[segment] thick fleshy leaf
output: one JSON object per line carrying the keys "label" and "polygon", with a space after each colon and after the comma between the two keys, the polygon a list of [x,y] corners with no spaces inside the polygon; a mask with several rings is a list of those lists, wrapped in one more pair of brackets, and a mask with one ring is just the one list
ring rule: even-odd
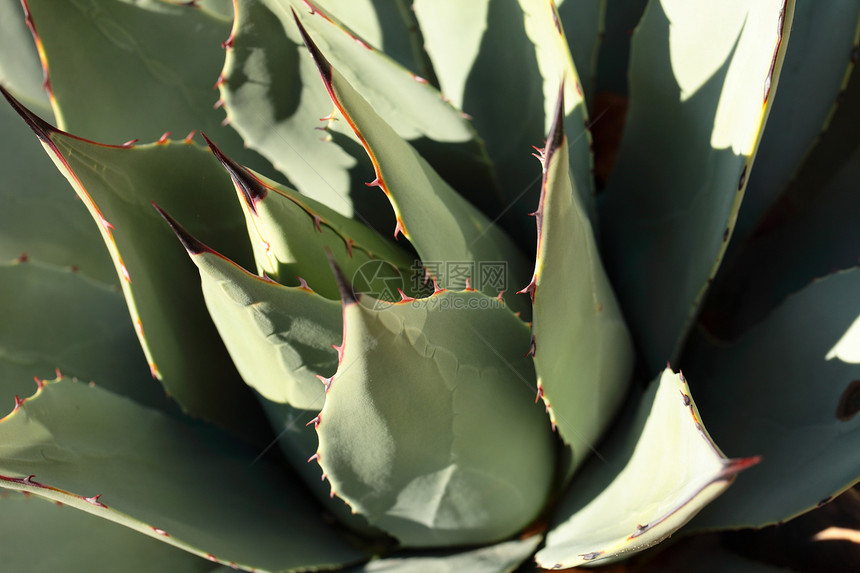
{"label": "thick fleshy leaf", "polygon": [[831,120],[834,109],[840,105],[838,98],[856,59],[856,54],[852,55],[855,45],[860,14],[860,0],[840,0],[824,3],[813,0],[797,0],[792,37],[787,50],[780,80],[779,97],[775,100],[744,198],[735,231],[740,239],[752,231],[779,197],[799,169],[805,156],[815,144],[820,133]]}
{"label": "thick fleshy leaf", "polygon": [[36,134],[45,149],[91,213],[113,260],[135,327],[152,372],[186,411],[251,436],[256,427],[263,431],[258,404],[239,377],[209,317],[199,290],[199,280],[196,270],[150,203],[155,201],[193,227],[191,231],[240,263],[250,259],[242,214],[227,176],[211,154],[190,143],[166,142],[140,147],[107,146],[77,138],[58,130],[31,113],[3,90],[4,95]]}
{"label": "thick fleshy leaf", "polygon": [[409,5],[401,0],[353,0],[349,2],[341,2],[337,0],[314,0],[314,4],[331,14],[335,14],[340,22],[369,45],[383,52],[402,66],[439,87],[430,61],[423,46],[423,37],[415,16]]}
{"label": "thick fleshy leaf", "polygon": [[292,466],[320,501],[344,524],[369,536],[379,535],[378,531],[371,531],[362,517],[352,514],[340,500],[332,500],[327,485],[319,479],[319,471],[306,462],[318,449],[318,441],[313,426],[317,415],[324,404],[324,382],[336,371],[338,358],[335,348],[342,340],[342,318],[341,305],[318,295],[306,287],[290,288],[252,274],[198,241],[168,215],[162,212],[200,271],[203,295],[212,318],[236,366],[246,383],[259,393],[259,400],[277,437],[267,446],[266,451],[277,443]]}
{"label": "thick fleshy leaf", "polygon": [[764,462],[752,470],[716,504],[702,513],[690,527],[709,528],[758,527],[788,519],[825,502],[860,479],[860,416],[860,330],[860,270],[854,269],[817,281],[790,298],[747,334],[730,346],[717,346],[699,338],[682,360],[690,375],[704,415],[715,438],[724,447],[740,454],[761,454]]}
{"label": "thick fleshy leaf", "polygon": [[[302,33],[333,102],[361,140],[374,165],[376,176],[373,184],[379,186],[390,200],[398,220],[395,235],[402,233],[415,247],[429,275],[445,288],[460,289],[469,285],[493,297],[509,289],[527,274],[525,259],[508,236],[453,190],[412,147],[397,134],[374,110],[341,73],[328,62],[302,27]],[[509,294],[506,300],[518,309],[527,307],[518,299]]]}
{"label": "thick fleshy leaf", "polygon": [[458,551],[420,552],[406,552],[371,561],[366,564],[346,569],[343,573],[448,573],[452,571],[467,571],[471,573],[511,573],[533,553],[542,540],[541,536],[536,535],[527,538],[514,540],[472,550]]}
{"label": "thick fleshy leaf", "polygon": [[[221,90],[229,118],[247,142],[286,172],[299,190],[343,214],[367,222],[377,228],[388,227],[389,212],[383,197],[364,188],[367,161],[355,136],[344,122],[329,123],[329,137],[314,128],[325,126],[319,120],[331,115],[332,104],[319,80],[313,61],[308,56],[293,22],[293,8],[334,63],[394,129],[409,141],[457,187],[467,190],[477,203],[497,201],[485,153],[468,122],[427,81],[400,66],[338,23],[334,16],[304,1],[257,0],[239,3],[239,12],[230,41]],[[336,15],[345,9],[347,18],[359,6],[348,8],[332,5]]]}
{"label": "thick fleshy leaf", "polygon": [[709,4],[707,8],[679,0],[651,1],[632,40],[630,106],[624,136],[608,189],[601,195],[601,229],[608,270],[636,342],[643,353],[649,370],[655,370],[676,352],[727,245],[781,67],[793,14],[794,0],[769,0],[752,3],[738,0]]}
{"label": "thick fleshy leaf", "polygon": [[854,70],[828,128],[808,155],[802,167],[752,234],[727,253],[727,260],[715,278],[713,289],[701,316],[701,321],[711,333],[725,339],[735,338],[778,306],[788,295],[805,287],[813,280],[843,269],[853,268],[860,260],[860,227],[857,223],[857,214],[860,210],[860,195],[857,191],[857,182],[860,178],[860,123],[860,74]]}
{"label": "thick fleshy leaf", "polygon": [[538,381],[538,390],[561,437],[573,450],[571,471],[587,457],[621,405],[632,373],[634,354],[631,340],[603,267],[592,228],[581,198],[572,187],[568,167],[568,141],[563,130],[563,102],[560,97],[554,123],[541,156],[544,168],[540,203],[536,215],[538,230],[538,252],[533,278],[526,290],[533,298],[533,352]]}
{"label": "thick fleshy leaf", "polygon": [[526,217],[537,201],[540,177],[527,151],[542,140],[550,125],[560,82],[565,84],[566,115],[569,119],[568,132],[577,139],[571,143],[571,165],[578,190],[587,198],[593,194],[589,140],[585,127],[586,114],[575,68],[553,3],[539,0],[501,1],[484,0],[469,2],[467,6],[458,0],[416,0],[414,8],[424,34],[427,50],[433,62],[444,94],[471,116],[478,132],[485,140],[501,185],[507,224],[517,236],[531,238],[531,221]]}
{"label": "thick fleshy leaf", "polygon": [[0,108],[0,131],[3,135],[3,145],[0,154],[0,171],[3,175],[0,190],[0,260],[10,260],[25,253],[38,260],[68,267],[74,266],[84,274],[108,284],[117,284],[117,279],[112,262],[86,209],[75,195],[69,192],[68,184],[52,165],[30,130],[20,119],[13,108],[4,104]]}
{"label": "thick fleshy leaf", "polygon": [[93,140],[118,144],[130,140],[155,141],[167,131],[181,138],[190,132],[202,130],[221,141],[222,147],[244,164],[271,173],[273,169],[264,159],[244,146],[242,140],[231,128],[223,126],[224,112],[213,107],[218,98],[212,87],[218,80],[224,55],[221,45],[230,32],[230,21],[207,10],[196,9],[192,3],[145,0],[130,2],[122,0],[89,0],[56,3],[52,0],[26,0],[47,66],[58,125],[62,129]]}
{"label": "thick fleshy leaf", "polygon": [[555,469],[555,452],[550,425],[533,399],[534,375],[530,362],[523,359],[523,349],[528,343],[528,328],[499,301],[477,292],[442,291],[428,298],[392,304],[362,296],[357,300],[345,284],[343,354],[327,395],[317,428],[320,444],[316,458],[336,494],[375,525],[411,548],[485,543],[502,540],[524,528],[538,516],[547,500]]}
{"label": "thick fleshy leaf", "polygon": [[115,522],[208,559],[263,571],[278,571],[346,564],[363,556],[345,543],[334,529],[323,524],[317,507],[309,502],[301,485],[261,460],[251,464],[255,453],[231,444],[229,437],[221,432],[196,430],[103,390],[65,379],[47,383],[0,422],[0,487],[29,492]]}
{"label": "thick fleshy leaf", "polygon": [[43,89],[44,75],[40,57],[31,33],[27,26],[25,15],[20,0],[0,0],[0,63],[0,84],[17,94],[20,99],[39,113],[51,119],[52,112],[47,92]]}
{"label": "thick fleshy leaf", "polygon": [[92,573],[113,573],[120,571],[131,573],[149,573],[154,570],[169,571],[179,573],[206,573],[213,569],[212,563],[111,522],[60,504],[48,502],[35,496],[8,491],[0,493],[0,558],[6,570],[33,573],[54,573],[58,571],[86,571]]}
{"label": "thick fleshy leaf", "polygon": [[197,240],[168,215],[162,213],[199,269],[204,297],[211,316],[237,368],[245,381],[267,399],[279,403],[287,403],[298,409],[319,410],[324,403],[324,386],[316,376],[330,376],[337,368],[337,353],[333,348],[342,338],[342,318],[339,304],[319,296],[306,287],[290,288],[250,273]]}
{"label": "thick fleshy leaf", "polygon": [[636,406],[628,409],[624,420],[601,448],[601,458],[592,458],[575,479],[559,505],[555,525],[549,530],[545,547],[536,555],[538,564],[546,568],[565,568],[589,563],[644,549],[668,537],[728,487],[738,472],[756,463],[758,458],[728,460],[711,439],[704,427],[683,376],[667,369],[650,386]]}
{"label": "thick fleshy leaf", "polygon": [[5,396],[27,396],[34,391],[33,379],[54,378],[58,369],[64,374],[88,382],[92,381],[145,405],[164,409],[169,407],[169,402],[160,384],[152,378],[128,316],[128,311],[122,294],[118,287],[110,287],[82,276],[78,273],[28,260],[0,265],[0,325],[0,386]]}
{"label": "thick fleshy leaf", "polygon": [[380,298],[392,301],[400,299],[397,288],[412,294],[416,291],[409,280],[416,265],[412,256],[362,223],[346,217],[318,202],[256,174],[232,161],[209,140],[210,147],[231,175],[243,209],[259,272],[290,286],[308,285],[318,293],[330,299],[339,299],[338,288],[328,266],[327,253],[334,257],[336,261],[353,280],[361,279],[360,290],[377,294]]}

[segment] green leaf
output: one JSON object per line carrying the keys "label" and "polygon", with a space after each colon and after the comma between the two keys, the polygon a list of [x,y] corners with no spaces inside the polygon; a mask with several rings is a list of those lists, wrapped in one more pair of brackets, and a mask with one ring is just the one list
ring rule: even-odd
{"label": "green leaf", "polygon": [[110,390],[128,397],[143,405],[165,409],[171,406],[160,384],[153,380],[131,324],[123,296],[118,287],[109,287],[69,270],[27,261],[0,265],[0,325],[0,383],[6,396],[26,396],[33,392],[33,378],[43,379],[54,378],[57,370],[86,382],[95,382]]}
{"label": "green leaf", "polygon": [[360,287],[362,291],[385,294],[388,301],[400,300],[395,284],[413,295],[416,289],[406,285],[405,278],[410,276],[414,265],[412,257],[403,250],[363,224],[342,215],[320,203],[245,169],[224,155],[212,142],[207,139],[212,150],[230,174],[242,205],[259,272],[290,286],[310,285],[317,293],[330,299],[339,299],[338,289],[328,266],[327,253],[331,254],[350,277],[367,277]]}
{"label": "green leaf", "polygon": [[11,104],[38,136],[45,149],[87,207],[110,252],[137,332],[152,372],[186,411],[253,437],[255,431],[264,431],[258,404],[238,376],[209,317],[199,291],[197,272],[151,205],[154,200],[181,219],[194,222],[193,232],[232,258],[241,262],[250,260],[242,215],[228,179],[213,156],[193,144],[169,141],[140,147],[108,146],[84,140],[57,130],[30,112],[0,87]]}
{"label": "green leaf", "polygon": [[181,138],[190,132],[202,130],[219,140],[224,148],[243,163],[261,171],[272,173],[272,167],[253,151],[246,149],[237,133],[222,124],[224,111],[212,108],[218,99],[212,87],[218,82],[224,56],[221,45],[230,33],[230,21],[207,10],[196,9],[192,3],[167,2],[159,0],[81,0],[57,3],[52,0],[27,0],[46,58],[58,126],[62,129],[93,140],[118,144],[130,140],[155,141],[167,131]]}
{"label": "green leaf", "polygon": [[280,403],[287,403],[298,409],[319,410],[324,402],[324,387],[316,376],[330,376],[337,369],[337,353],[333,348],[342,337],[342,321],[340,305],[316,294],[307,287],[290,288],[250,273],[197,240],[168,215],[162,213],[200,271],[203,292],[209,312],[243,379],[266,399]]}
{"label": "green leaf", "polygon": [[673,0],[651,1],[633,38],[630,72],[630,108],[620,150],[607,190],[601,195],[602,242],[608,270],[636,342],[644,355],[649,371],[654,371],[675,355],[728,243],[768,110],[772,101],[788,39],[794,0],[770,0],[752,3],[736,0],[711,4],[707,8]]}
{"label": "green leaf", "polygon": [[0,133],[3,133],[4,143],[0,158],[0,173],[4,174],[0,187],[0,252],[0,261],[16,258],[25,253],[38,260],[64,266],[74,266],[84,274],[108,284],[117,284],[116,274],[109,256],[84,206],[68,189],[68,184],[52,165],[29,129],[23,124],[13,108],[0,104]]}
{"label": "green leaf", "polygon": [[636,406],[628,409],[622,422],[602,447],[601,456],[590,461],[576,477],[558,507],[555,523],[548,533],[545,546],[535,557],[539,565],[546,568],[565,568],[590,563],[644,549],[668,537],[728,487],[738,472],[758,462],[758,457],[730,460],[724,457],[705,430],[684,378],[667,368],[650,386]]}
{"label": "green leaf", "polygon": [[[394,234],[402,233],[415,247],[430,276],[434,277],[443,288],[460,289],[470,284],[491,297],[518,284],[527,274],[525,259],[509,237],[446,184],[427,162],[382,119],[339,71],[328,62],[304,30],[300,28],[334,104],[361,140],[373,163],[376,174],[373,184],[381,188],[393,206],[398,222]],[[484,280],[482,265],[501,271],[495,280]],[[518,309],[527,309],[526,305],[510,295],[505,299]],[[466,269],[459,275],[455,271]]]}
{"label": "green leaf", "polygon": [[[398,134],[414,143],[418,151],[457,186],[470,192],[477,203],[492,201],[498,206],[484,149],[466,120],[427,81],[399,65],[344,28],[335,17],[316,8],[309,15],[309,5],[298,0],[287,2],[260,0],[239,3],[239,12],[225,66],[225,81],[221,88],[228,115],[245,140],[287,174],[301,192],[322,202],[341,213],[368,222],[375,228],[389,228],[389,213],[383,197],[364,188],[367,161],[356,138],[348,125],[329,121],[328,136],[314,128],[326,126],[319,119],[332,115],[332,104],[319,80],[312,59],[306,54],[294,25],[291,8],[295,10],[331,59]],[[336,13],[352,14],[357,8],[352,1],[347,8],[338,5]]]}
{"label": "green leaf", "polygon": [[544,166],[541,199],[536,215],[538,227],[538,252],[532,283],[525,289],[533,298],[533,350],[539,392],[561,437],[573,449],[572,471],[587,457],[621,405],[632,373],[634,354],[631,340],[602,264],[590,222],[581,198],[572,187],[568,169],[568,140],[563,131],[564,102],[560,94],[554,122],[541,157]]}
{"label": "green leaf", "polygon": [[47,502],[35,496],[6,491],[0,494],[0,535],[3,541],[0,545],[0,560],[9,571],[25,571],[29,573],[54,573],[58,571],[87,571],[93,573],[114,573],[119,570],[134,573],[148,573],[154,570],[169,571],[179,573],[204,573],[212,570],[212,563],[108,521],[60,504]]}
{"label": "green leaf", "polygon": [[848,74],[853,71],[852,51],[855,47],[860,11],[860,0],[846,0],[824,3],[807,0],[799,0],[796,7],[791,41],[788,46],[780,79],[779,96],[774,103],[745,196],[735,232],[742,238],[752,231],[779,197],[801,166],[805,156],[817,143],[816,139],[831,120],[835,109],[842,104],[837,100],[845,86]]}
{"label": "green leaf", "polygon": [[340,304],[317,295],[306,287],[290,288],[252,274],[198,241],[167,214],[161,212],[199,269],[203,293],[209,312],[236,366],[246,383],[255,390],[277,438],[266,449],[277,443],[294,469],[317,497],[343,524],[368,536],[379,536],[379,531],[371,530],[364,519],[351,513],[340,500],[332,500],[327,485],[319,479],[319,472],[306,462],[318,449],[318,439],[312,426],[324,402],[324,381],[337,370],[338,354],[335,348],[342,340],[342,314]]}
{"label": "green leaf", "polygon": [[43,88],[43,70],[38,51],[34,42],[33,36],[27,26],[25,15],[20,0],[0,0],[0,83],[9,90],[14,92],[29,106],[37,110],[42,115],[53,120],[50,102],[47,93]]}
{"label": "green leaf", "polygon": [[414,552],[404,552],[346,569],[343,573],[448,573],[452,571],[468,571],[472,573],[510,573],[531,556],[542,540],[541,536],[536,535],[531,537],[509,541],[498,544],[464,551]]}
{"label": "green leaf", "polygon": [[327,12],[336,15],[338,20],[343,23],[344,27],[367,44],[382,52],[402,66],[439,88],[432,65],[423,45],[423,37],[413,10],[408,2],[401,0],[354,0],[346,3],[335,0],[315,0],[315,4]]}
{"label": "green leaf", "polygon": [[715,438],[725,447],[742,454],[759,453],[764,461],[690,526],[698,528],[718,528],[759,527],[788,519],[812,508],[854,484],[860,477],[860,461],[856,455],[860,442],[860,417],[856,417],[860,388],[860,270],[854,269],[817,281],[790,298],[752,330],[731,345],[716,345],[698,337],[683,360],[684,369],[691,374],[703,413]]}
{"label": "green leaf", "polygon": [[361,296],[357,301],[345,284],[343,354],[320,415],[318,461],[335,494],[368,519],[371,524],[386,531],[408,547],[430,547],[484,543],[502,540],[522,529],[538,516],[546,501],[554,474],[555,446],[547,419],[533,401],[534,377],[532,366],[522,355],[528,343],[528,328],[497,300],[476,292],[442,291],[428,298],[392,304]]}
{"label": "green leaf", "polygon": [[722,338],[734,338],[767,315],[789,295],[807,286],[812,280],[826,276],[837,270],[855,267],[860,259],[860,230],[856,215],[860,210],[860,196],[857,192],[857,182],[860,178],[860,133],[855,127],[860,121],[860,74],[854,72],[851,76],[828,128],[808,155],[799,171],[761,221],[756,230],[728,252],[725,265],[716,276],[712,292],[702,313],[701,321],[711,333]]}
{"label": "green leaf", "polygon": [[363,555],[346,544],[331,527],[325,526],[300,485],[264,462],[251,463],[255,453],[232,445],[225,434],[195,430],[99,388],[66,380],[50,381],[0,422],[0,487],[26,491],[115,522],[212,561],[265,571],[279,571],[340,565],[360,560]]}
{"label": "green leaf", "polygon": [[540,142],[550,126],[559,84],[565,82],[566,116],[571,119],[567,130],[576,136],[576,145],[571,144],[571,160],[577,187],[584,197],[593,195],[589,141],[585,128],[586,114],[575,68],[555,9],[551,3],[536,0],[504,1],[472,1],[466,6],[458,0],[416,0],[414,8],[424,34],[427,50],[436,69],[443,93],[472,117],[476,129],[485,140],[501,186],[507,225],[517,237],[531,237],[531,221],[525,217],[537,201],[539,175],[527,151]]}

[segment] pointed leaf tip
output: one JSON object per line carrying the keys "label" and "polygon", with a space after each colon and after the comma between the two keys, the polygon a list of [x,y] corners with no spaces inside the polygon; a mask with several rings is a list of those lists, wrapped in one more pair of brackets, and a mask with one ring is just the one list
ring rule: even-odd
{"label": "pointed leaf tip", "polygon": [[188,233],[178,222],[169,215],[156,203],[152,202],[153,206],[167,223],[190,255],[198,255],[211,250],[211,249]]}
{"label": "pointed leaf tip", "polygon": [[359,302],[359,297],[355,292],[351,283],[335,260],[333,255],[330,250],[326,247],[326,253],[339,290],[341,295],[342,301],[344,306]]}
{"label": "pointed leaf tip", "polygon": [[213,153],[229,173],[238,190],[240,190],[252,212],[256,214],[256,204],[267,196],[268,190],[263,184],[244,167],[227,156],[202,132],[200,133]]}
{"label": "pointed leaf tip", "polygon": [[49,139],[49,135],[58,131],[56,128],[32,112],[12,95],[1,83],[0,86],[0,92],[12,107],[34,132],[40,140],[53,146]]}
{"label": "pointed leaf tip", "polygon": [[326,58],[322,54],[319,49],[310,37],[300,20],[295,10],[291,8],[292,13],[304,42],[312,57],[329,91],[331,90],[332,67]]}

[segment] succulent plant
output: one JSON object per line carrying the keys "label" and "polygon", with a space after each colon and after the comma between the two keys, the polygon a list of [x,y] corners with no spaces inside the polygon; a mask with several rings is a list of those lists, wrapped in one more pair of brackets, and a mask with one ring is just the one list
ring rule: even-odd
{"label": "succulent plant", "polygon": [[[858,211],[860,87],[856,73],[860,1],[764,0],[697,4],[673,0],[614,3],[603,0],[224,0],[1,0],[0,5],[0,120],[4,131],[0,156],[0,389],[14,407],[0,424],[0,561],[17,570],[171,570],[513,571],[533,557],[539,567],[557,569],[626,558],[671,536],[780,523],[825,503],[860,479],[860,297]],[[95,537],[112,555],[90,549]]]}

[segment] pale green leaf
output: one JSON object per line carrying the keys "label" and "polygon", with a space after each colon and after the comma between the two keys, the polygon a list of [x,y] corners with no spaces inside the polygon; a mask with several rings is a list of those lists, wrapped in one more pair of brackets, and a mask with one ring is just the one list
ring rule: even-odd
{"label": "pale green leaf", "polygon": [[534,372],[522,351],[528,345],[528,328],[497,300],[476,292],[443,291],[429,298],[392,304],[365,297],[345,299],[343,356],[320,414],[318,461],[334,492],[374,525],[388,532],[409,547],[431,547],[485,543],[503,540],[528,525],[543,510],[555,471],[555,446],[549,423],[540,407],[534,404]]}
{"label": "pale green leaf", "polygon": [[572,187],[568,167],[568,140],[563,131],[563,101],[559,100],[554,123],[541,156],[544,167],[540,205],[537,212],[538,228],[538,253],[532,282],[527,289],[533,297],[533,347],[539,392],[562,438],[573,450],[571,472],[588,456],[621,405],[633,371],[634,351],[630,337],[602,264],[590,221],[581,197]]}
{"label": "pale green leaf", "polygon": [[742,455],[762,455],[762,464],[752,469],[717,504],[703,512],[690,527],[703,528],[759,527],[788,519],[813,508],[860,480],[860,416],[860,332],[860,270],[854,269],[815,282],[785,301],[761,323],[731,345],[715,345],[699,337],[682,362],[691,376],[703,413],[714,436],[722,446]]}
{"label": "pale green leaf", "polygon": [[651,1],[633,38],[630,68],[630,108],[614,171],[603,195],[600,213],[602,241],[608,271],[638,347],[644,355],[649,372],[672,359],[698,308],[708,283],[715,272],[728,243],[764,123],[774,95],[788,39],[794,7],[794,0],[726,1],[703,6],[679,0]]}
{"label": "pale green leaf", "polygon": [[740,470],[756,463],[757,458],[728,460],[705,431],[685,379],[667,368],[642,396],[634,411],[627,411],[624,422],[614,429],[610,441],[601,446],[601,455],[591,460],[576,477],[558,506],[554,524],[548,533],[545,546],[536,555],[538,564],[546,568],[563,568],[592,563],[644,549],[668,537],[726,489]]}

